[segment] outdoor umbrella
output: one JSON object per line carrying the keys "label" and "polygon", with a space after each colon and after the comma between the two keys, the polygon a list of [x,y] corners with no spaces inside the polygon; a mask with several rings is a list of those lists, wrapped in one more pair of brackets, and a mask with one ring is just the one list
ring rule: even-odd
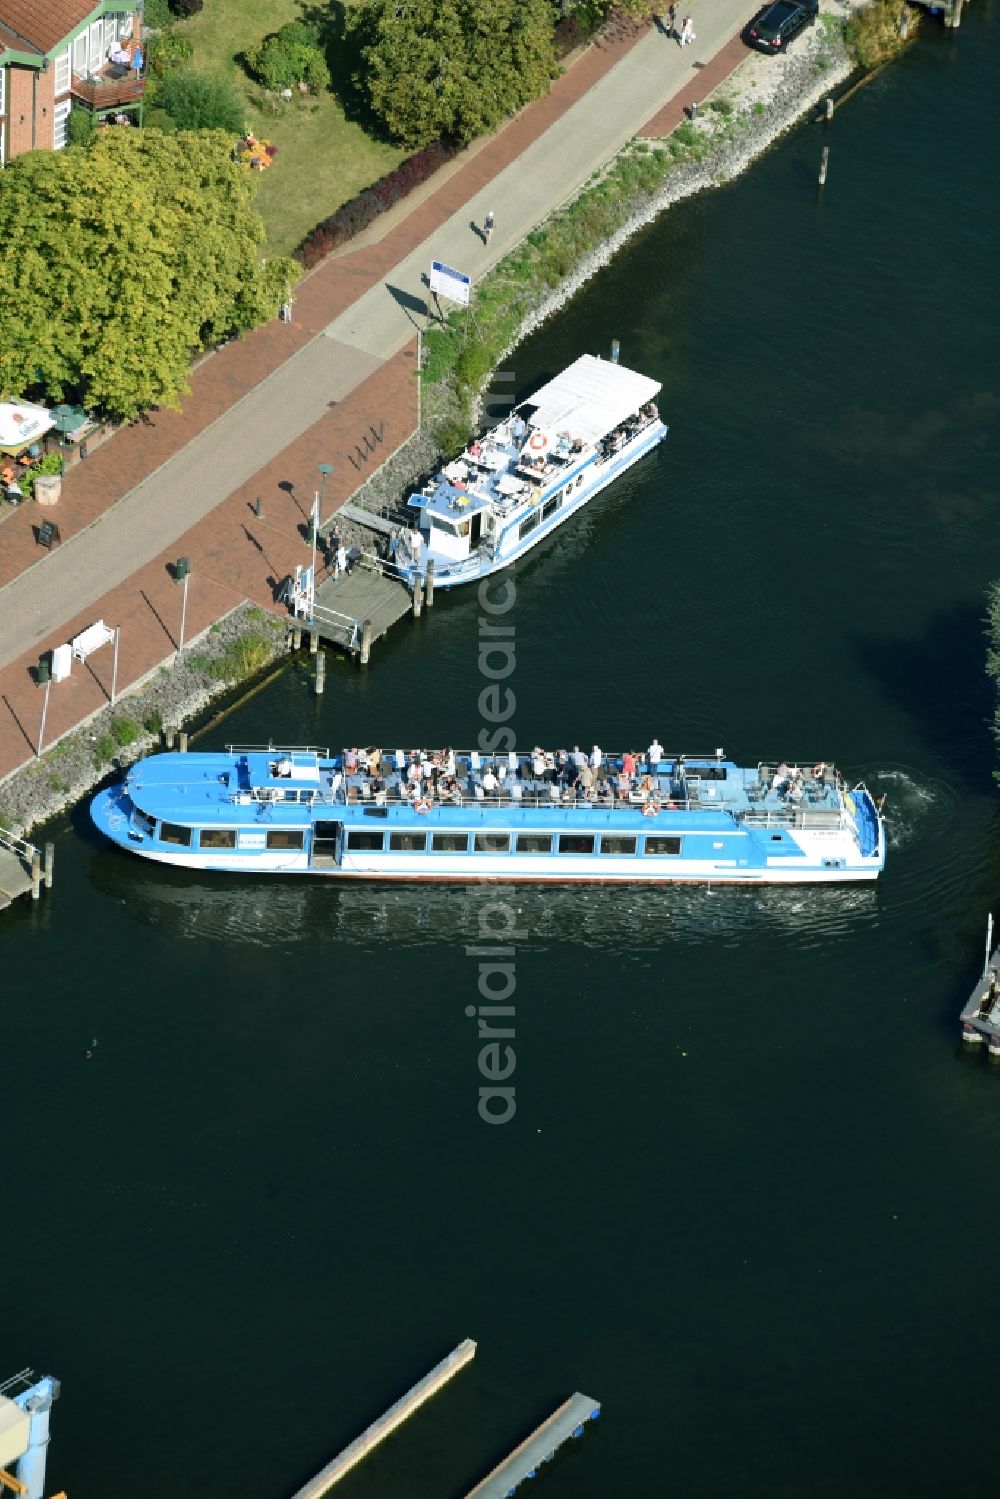
{"label": "outdoor umbrella", "polygon": [[16,453],[37,440],[54,426],[53,414],[44,407],[27,404],[1,403],[0,408],[0,450],[10,453]]}
{"label": "outdoor umbrella", "polygon": [[88,421],[88,415],[82,408],[62,403],[53,408],[51,412],[55,429],[62,434],[68,434],[83,426]]}

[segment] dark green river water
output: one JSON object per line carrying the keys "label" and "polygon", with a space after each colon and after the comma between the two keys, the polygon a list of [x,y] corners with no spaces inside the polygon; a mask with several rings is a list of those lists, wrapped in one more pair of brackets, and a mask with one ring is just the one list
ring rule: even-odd
{"label": "dark green river water", "polygon": [[[537,1481],[545,1496],[987,1496],[997,1492],[991,1429],[997,1365],[992,1272],[1000,1226],[995,1160],[1000,1073],[959,1054],[957,1015],[980,961],[985,919],[1000,879],[1000,804],[992,784],[981,622],[984,587],[998,573],[995,114],[1000,37],[994,6],[975,3],[954,38],[930,23],[920,44],[837,114],[826,195],[817,203],[818,126],[802,126],[734,185],[684,204],[642,235],[510,361],[519,391],[618,336],[624,362],[661,378],[670,440],[516,572],[516,721],[519,743],[724,747],[738,759],[830,757],[888,794],[893,847],[878,890],[517,890],[515,1120],[496,1128],[478,1120],[474,945],[491,890],[347,888],[176,876],[99,845],[82,813],[56,828],[58,882],[50,898],[0,916],[5,1240],[0,1374],[29,1364],[62,1377],[48,1484],[78,1499],[283,1498],[465,1335],[479,1340],[477,1361],[340,1490],[343,1499],[456,1499],[573,1389],[601,1399],[604,1418]],[[336,664],[319,703],[294,667],[207,740],[472,744],[480,728],[475,595],[449,596],[378,648],[369,674]]]}

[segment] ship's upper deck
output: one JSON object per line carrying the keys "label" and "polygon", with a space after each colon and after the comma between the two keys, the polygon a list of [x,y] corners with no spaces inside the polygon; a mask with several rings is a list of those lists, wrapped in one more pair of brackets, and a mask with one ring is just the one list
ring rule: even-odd
{"label": "ship's upper deck", "polygon": [[433,811],[440,817],[474,809],[484,817],[536,824],[541,818],[584,827],[590,821],[631,823],[654,812],[696,814],[699,824],[710,812],[727,821],[837,826],[846,812],[842,777],[831,763],[766,762],[743,768],[720,755],[697,756],[565,751],[488,755],[477,752],[351,749],[332,755],[325,748],[231,747],[224,752],[204,754],[161,754],[141,761],[128,772],[126,788],[133,803],[150,817],[182,822],[205,820],[240,823],[263,813],[294,825],[320,817],[351,819],[379,807],[387,817],[408,821]]}

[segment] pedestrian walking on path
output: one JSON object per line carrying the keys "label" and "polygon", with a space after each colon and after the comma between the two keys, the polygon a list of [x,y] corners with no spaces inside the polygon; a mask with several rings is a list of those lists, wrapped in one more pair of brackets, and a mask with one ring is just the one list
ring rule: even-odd
{"label": "pedestrian walking on path", "polygon": [[489,211],[486,215],[483,227],[483,235],[484,243],[488,244],[495,226],[495,220],[493,211]]}
{"label": "pedestrian walking on path", "polygon": [[678,44],[682,47],[694,42],[696,38],[691,17],[687,15],[683,21]]}
{"label": "pedestrian walking on path", "polygon": [[667,10],[668,28],[668,36],[673,37],[677,37],[677,4],[671,3]]}

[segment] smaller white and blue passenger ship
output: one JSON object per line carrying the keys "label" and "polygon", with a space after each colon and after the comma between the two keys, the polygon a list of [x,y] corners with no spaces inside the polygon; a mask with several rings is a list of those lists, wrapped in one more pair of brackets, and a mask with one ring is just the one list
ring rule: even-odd
{"label": "smaller white and blue passenger ship", "polygon": [[416,513],[416,527],[394,558],[408,584],[426,573],[427,563],[433,559],[435,587],[449,587],[481,578],[514,562],[549,535],[668,435],[654,402],[660,383],[615,363],[585,354],[513,411],[507,419],[474,441],[407,503]]}
{"label": "smaller white and blue passenger ship", "polygon": [[231,747],[216,753],[162,753],[131,766],[123,782],[98,793],[90,811],[96,827],[116,844],[148,859],[199,870],[383,880],[792,884],[874,881],[885,865],[886,834],[880,806],[862,783],[849,789],[833,766],[821,761],[807,770],[782,762],[740,767],[718,751],[712,756],[667,755],[656,741],[643,753],[606,754],[600,749],[492,756],[473,753],[347,749],[336,755],[314,747]]}

